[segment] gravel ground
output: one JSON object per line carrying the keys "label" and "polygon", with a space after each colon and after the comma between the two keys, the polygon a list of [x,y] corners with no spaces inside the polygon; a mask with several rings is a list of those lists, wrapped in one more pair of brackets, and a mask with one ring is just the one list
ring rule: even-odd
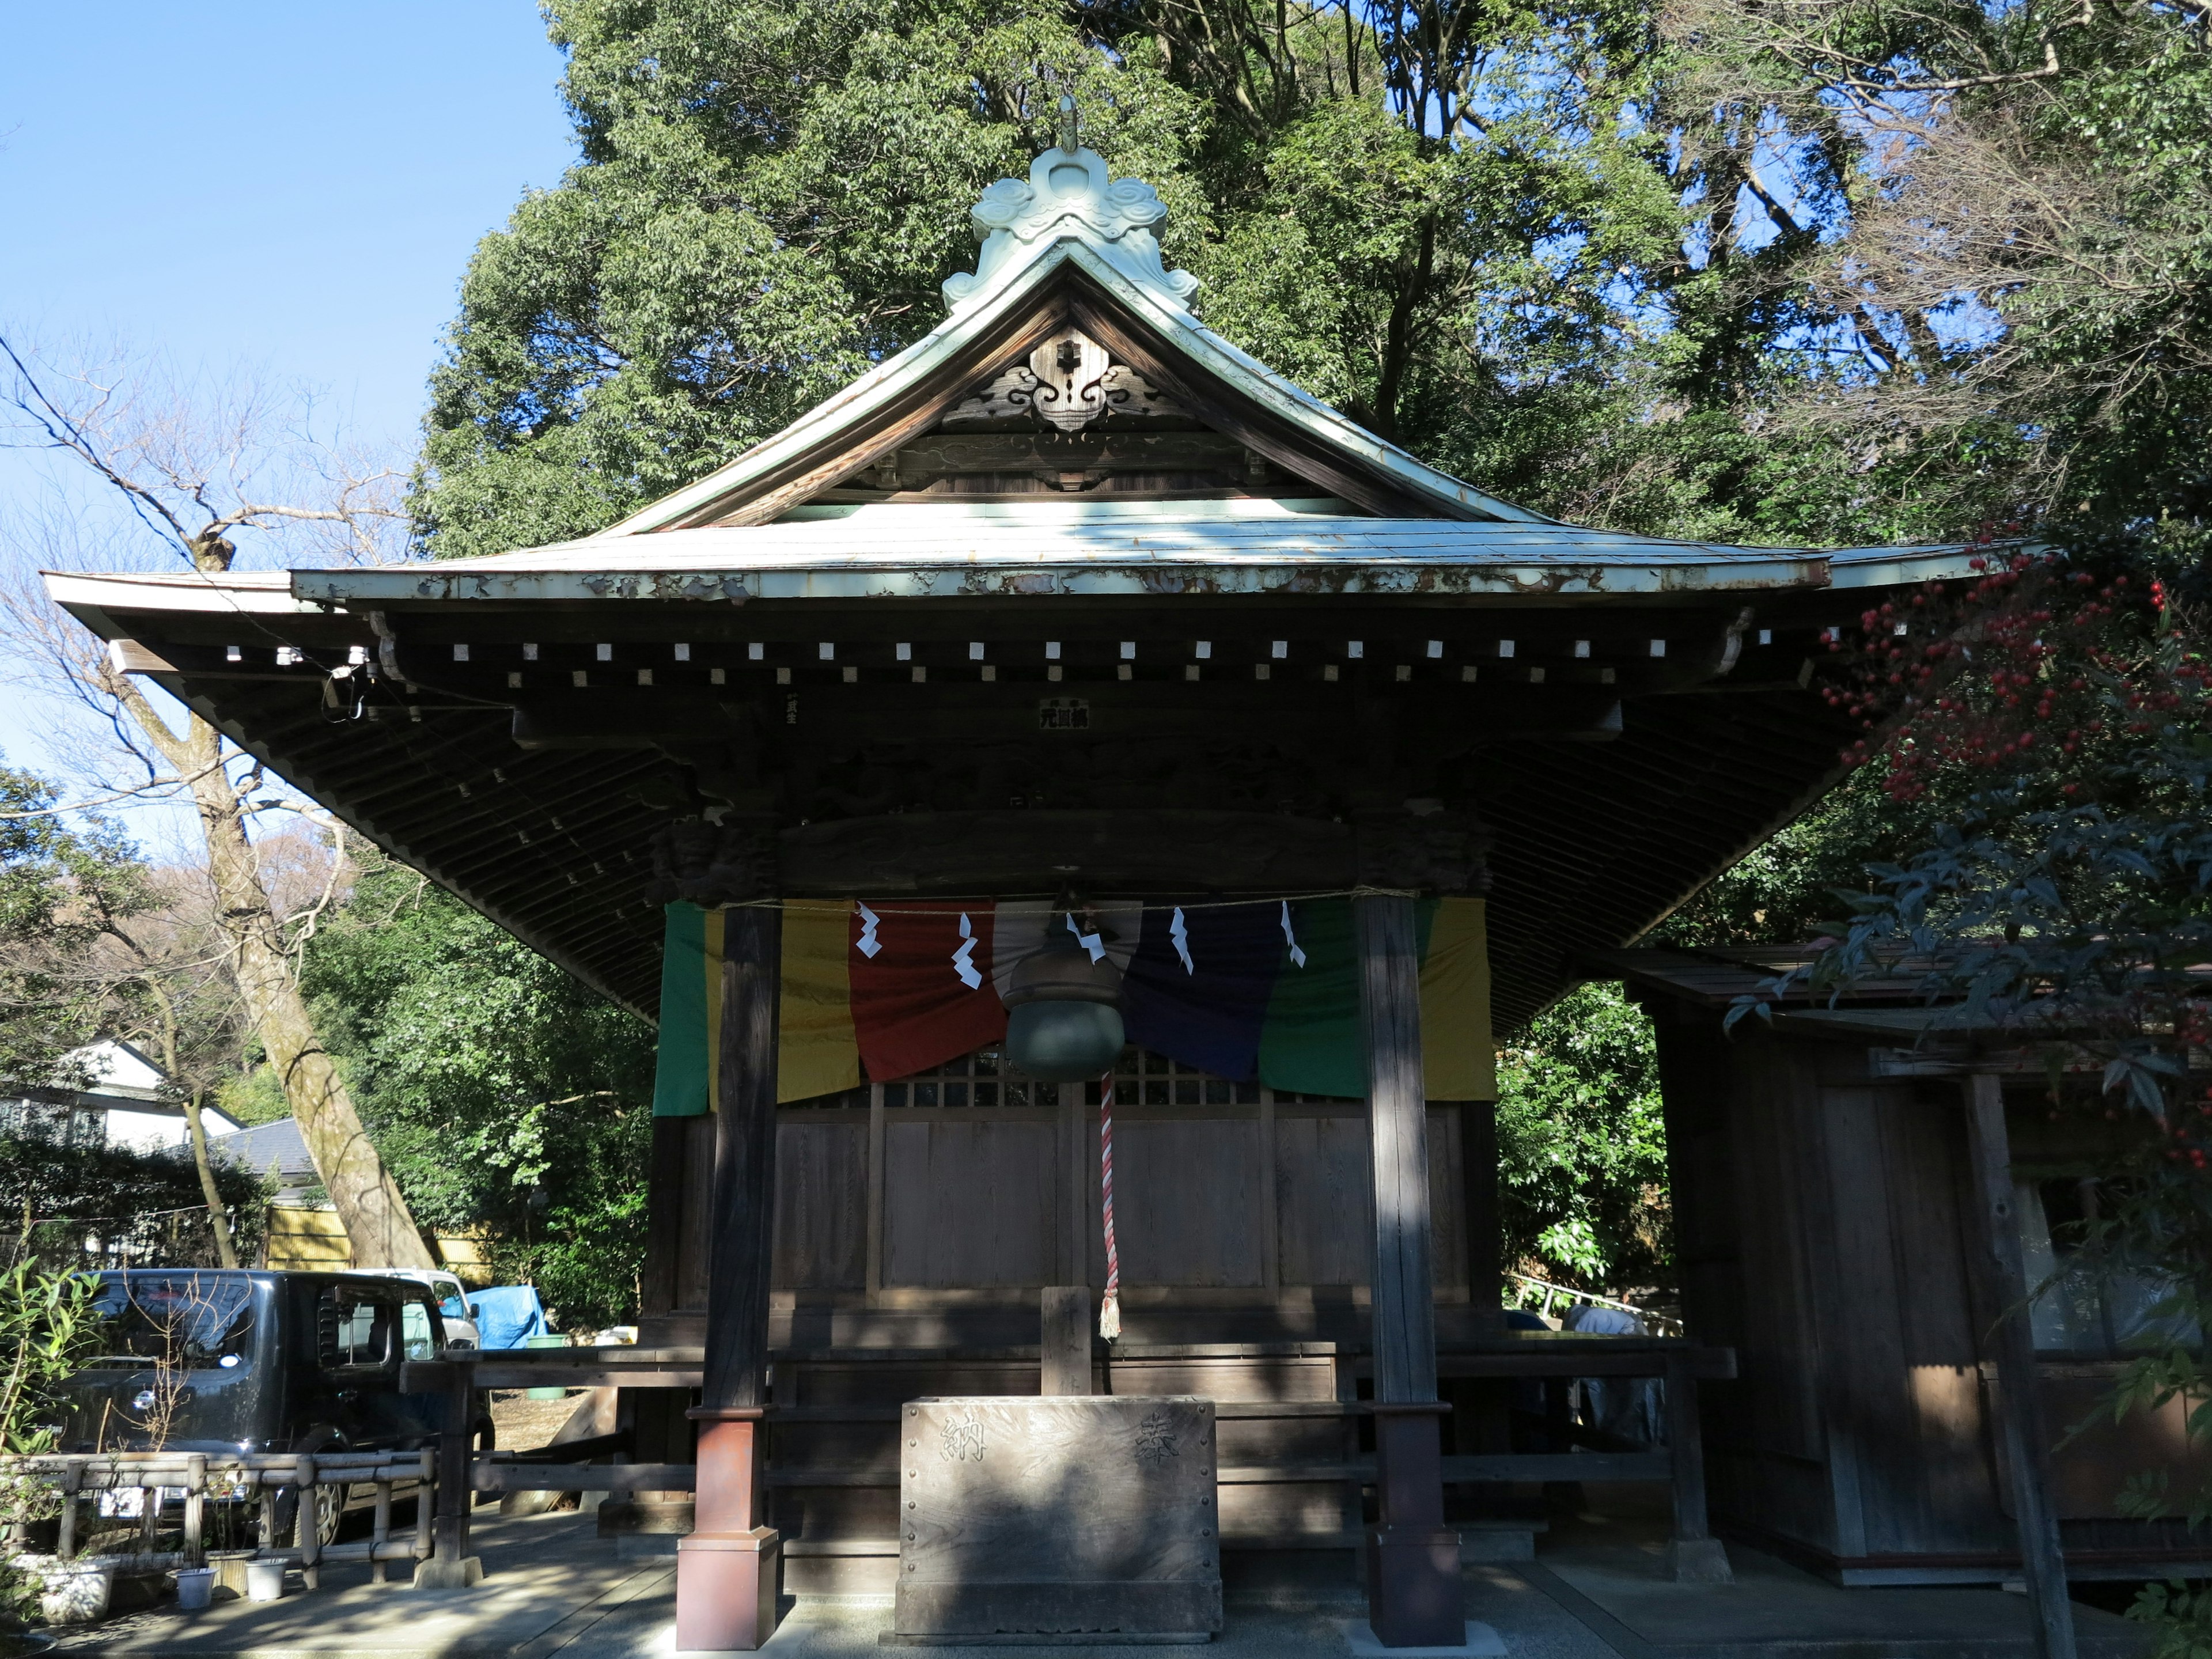
{"label": "gravel ground", "polygon": [[490,1411],[496,1430],[496,1446],[502,1450],[527,1450],[548,1445],[583,1397],[583,1391],[570,1391],[561,1400],[537,1401],[528,1399],[525,1390],[495,1390],[490,1394]]}

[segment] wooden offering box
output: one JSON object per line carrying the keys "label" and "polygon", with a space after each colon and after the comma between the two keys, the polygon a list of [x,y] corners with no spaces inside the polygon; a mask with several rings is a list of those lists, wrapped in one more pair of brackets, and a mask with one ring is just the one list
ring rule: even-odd
{"label": "wooden offering box", "polygon": [[922,1643],[1094,1638],[1103,1642],[1180,1637],[1200,1641],[1223,1627],[1212,1401],[1197,1397],[983,1397],[919,1400],[902,1407],[900,1565],[894,1631],[899,1639]]}

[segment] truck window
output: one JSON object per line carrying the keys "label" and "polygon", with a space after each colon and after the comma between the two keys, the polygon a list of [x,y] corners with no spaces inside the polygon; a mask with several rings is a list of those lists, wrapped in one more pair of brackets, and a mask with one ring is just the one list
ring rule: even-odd
{"label": "truck window", "polygon": [[245,1361],[252,1331],[252,1284],[244,1275],[225,1273],[137,1273],[102,1274],[91,1304],[98,1322],[98,1355],[88,1362],[94,1368],[140,1369],[149,1363],[196,1370],[234,1367]]}
{"label": "truck window", "polygon": [[322,1291],[318,1307],[319,1362],[325,1369],[383,1365],[392,1358],[394,1307],[392,1299],[380,1293],[335,1285]]}
{"label": "truck window", "polygon": [[402,1305],[401,1340],[403,1357],[410,1361],[435,1358],[439,1347],[439,1334],[429,1306],[425,1303],[409,1298]]}

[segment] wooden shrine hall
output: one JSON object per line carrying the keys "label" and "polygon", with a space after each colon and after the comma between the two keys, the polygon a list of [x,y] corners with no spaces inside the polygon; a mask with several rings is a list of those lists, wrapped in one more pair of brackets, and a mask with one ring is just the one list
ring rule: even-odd
{"label": "wooden shrine hall", "polygon": [[[1680,1575],[1727,1574],[1705,1517],[1696,1386],[1733,1375],[1734,1352],[1694,1340],[1508,1331],[1501,1316],[1491,1043],[1818,798],[1854,733],[1821,696],[1826,635],[1899,588],[1966,576],[1962,549],[1756,550],[1577,528],[1492,497],[1363,430],[1206,329],[1158,250],[1159,198],[1079,145],[1070,125],[1023,179],[995,183],[975,205],[976,269],[945,282],[946,320],[779,434],[690,487],[587,538],[490,557],[378,568],[50,577],[58,602],[277,775],[662,1031],[643,1334],[663,1385],[624,1392],[636,1461],[696,1467],[696,1490],[609,1506],[610,1524],[679,1528],[679,1646],[754,1647],[774,1626],[776,1589],[896,1590],[902,1636],[1200,1634],[1220,1628],[1222,1572],[1358,1573],[1385,1645],[1459,1641],[1461,1532],[1497,1522],[1516,1481],[1671,1480]],[[1512,1425],[1528,1378],[1666,1375],[1667,1442],[1581,1452]],[[1044,1495],[1008,1486],[1007,1437],[1058,1482]]]}

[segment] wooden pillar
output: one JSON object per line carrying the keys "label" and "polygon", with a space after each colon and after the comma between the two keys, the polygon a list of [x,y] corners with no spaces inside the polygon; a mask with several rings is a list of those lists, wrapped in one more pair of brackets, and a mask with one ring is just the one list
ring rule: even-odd
{"label": "wooden pillar", "polygon": [[1966,1079],[1967,1130],[1981,1248],[1994,1299],[2001,1311],[1994,1338],[2003,1455],[2010,1474],[2021,1557],[2039,1659],[2075,1659],[2076,1643],[2057,1517],[2051,1506],[2045,1470],[2048,1440],[2039,1387],[2023,1251],[2018,1223],[2001,1077],[1978,1073]]}
{"label": "wooden pillar", "polygon": [[1732,1583],[1732,1571],[1723,1545],[1710,1534],[1697,1385],[1687,1352],[1673,1352],[1668,1358],[1664,1381],[1674,1527],[1668,1553],[1670,1576],[1678,1583]]}
{"label": "wooden pillar", "polygon": [[709,1226],[708,1307],[702,1404],[690,1414],[698,1424],[695,1532],[678,1540],[677,1651],[754,1650],[774,1634],[780,1573],[780,1536],[765,1523],[763,1473],[774,1208],[781,911],[772,905],[732,907],[726,914],[713,1211]]}
{"label": "wooden pillar", "polygon": [[1459,1645],[1465,1638],[1457,1534],[1443,1525],[1439,1418],[1447,1408],[1437,1402],[1426,1109],[1421,1044],[1417,915],[1412,896],[1370,892],[1352,899],[1363,1033],[1366,1049],[1374,1237],[1370,1276],[1379,1522],[1367,1530],[1368,1583],[1371,1629],[1384,1647]]}
{"label": "wooden pillar", "polygon": [[[482,1559],[470,1553],[470,1521],[474,1502],[471,1468],[475,1392],[473,1359],[450,1358],[434,1362],[418,1362],[403,1370],[403,1392],[416,1392],[404,1387],[407,1370],[437,1387],[443,1396],[442,1427],[437,1439],[433,1556],[417,1565],[412,1583],[420,1589],[466,1589],[483,1582]],[[307,1512],[303,1500],[301,1514],[304,1521]]]}

